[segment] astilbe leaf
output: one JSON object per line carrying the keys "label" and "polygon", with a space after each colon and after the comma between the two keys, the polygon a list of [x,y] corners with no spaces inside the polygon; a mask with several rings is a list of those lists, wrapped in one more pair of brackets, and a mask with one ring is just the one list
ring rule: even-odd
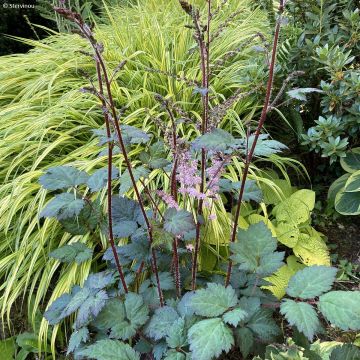
{"label": "astilbe leaf", "polygon": [[138,202],[125,197],[113,197],[112,202],[112,208],[113,228],[114,236],[119,237],[128,237],[132,235],[138,228],[143,222],[143,216]]}
{"label": "astilbe leaf", "polygon": [[229,245],[233,254],[231,257],[235,263],[239,264],[239,269],[259,274],[265,276],[270,274],[283,265],[284,252],[276,252],[277,243],[276,239],[272,237],[271,231],[270,231],[263,221],[259,223],[250,225],[247,230],[239,230],[237,235],[238,241]]}
{"label": "astilbe leaf", "polygon": [[169,327],[176,321],[178,320],[179,316],[175,309],[169,306],[166,306],[156,309],[154,314],[151,318],[145,329],[145,334],[155,340],[159,340],[163,338],[167,335]]}
{"label": "astilbe leaf", "polygon": [[92,202],[90,200],[86,200],[85,205],[77,216],[59,220],[62,225],[66,231],[72,234],[77,235],[85,235],[86,233],[94,231],[98,225],[100,226],[104,223],[104,219],[102,215],[102,209],[100,201],[100,197],[96,201]]}
{"label": "astilbe leaf", "polygon": [[332,291],[327,293],[320,296],[318,304],[318,308],[329,322],[345,331],[350,329],[351,330],[360,330],[360,291]]}
{"label": "astilbe leaf", "polygon": [[168,333],[166,337],[166,342],[170,348],[176,349],[185,346],[187,343],[187,339],[186,335],[185,322],[184,318],[179,318],[172,324],[168,330]]}
{"label": "astilbe leaf", "polygon": [[87,327],[83,327],[73,332],[70,337],[67,351],[67,355],[68,355],[78,348],[81,343],[85,343],[89,338],[89,331]]}
{"label": "astilbe leaf", "polygon": [[45,189],[50,190],[54,190],[65,189],[78,186],[87,182],[89,176],[85,171],[81,171],[71,166],[58,166],[47,169],[46,173],[40,177],[39,182]]}
{"label": "astilbe leaf", "polygon": [[116,359],[127,360],[140,360],[140,355],[133,349],[129,345],[119,341],[115,340],[104,339],[97,341],[93,344],[88,346],[84,349],[78,352],[78,355],[84,356],[91,359],[102,360],[112,360]]}
{"label": "astilbe leaf", "polygon": [[166,352],[166,356],[165,356],[164,360],[186,360],[190,359],[189,355],[188,357],[184,354],[176,350],[170,350]]}
{"label": "astilbe leaf", "polygon": [[290,299],[286,299],[281,303],[280,310],[281,314],[283,314],[289,323],[291,325],[295,325],[311,342],[315,334],[318,329],[319,329],[320,323],[315,310],[310,304],[302,302],[296,302]]}
{"label": "astilbe leaf", "polygon": [[254,336],[251,330],[245,327],[243,327],[235,330],[234,334],[235,334],[236,343],[238,344],[239,348],[244,359],[246,359],[248,356],[253,346],[254,342]]}
{"label": "astilbe leaf", "polygon": [[199,150],[204,149],[210,151],[218,151],[225,152],[230,146],[235,144],[235,138],[228,132],[222,129],[216,129],[211,132],[207,133],[196,138],[192,143],[192,149]]}
{"label": "astilbe leaf", "polygon": [[258,337],[263,341],[270,342],[274,341],[275,338],[281,333],[279,328],[276,323],[272,317],[272,310],[264,308],[266,309],[261,309],[255,312],[253,316],[248,320],[247,327],[251,329],[255,334]]}
{"label": "astilbe leaf", "polygon": [[164,225],[164,229],[174,235],[180,236],[195,229],[195,223],[193,217],[191,213],[185,210],[177,210],[173,208],[168,208],[164,214],[165,220]]}
{"label": "astilbe leaf", "polygon": [[67,193],[62,193],[55,196],[55,198],[51,200],[41,212],[40,217],[55,218],[61,220],[70,218],[78,216],[85,204],[85,200],[76,198],[73,194]]}
{"label": "astilbe leaf", "polygon": [[219,356],[224,351],[226,354],[234,344],[234,338],[231,329],[227,326],[224,323],[220,318],[213,318],[211,319],[201,320],[191,327],[188,332],[188,338],[192,355],[192,359],[201,360],[210,360]]}
{"label": "astilbe leaf", "polygon": [[114,298],[108,300],[103,308],[96,318],[91,324],[100,330],[105,331],[109,330],[119,322],[125,318],[125,307],[122,301],[118,298]]}
{"label": "astilbe leaf", "polygon": [[313,266],[309,267],[306,267],[296,273],[290,278],[286,292],[290,296],[295,298],[310,299],[318,296],[330,290],[335,280],[337,272],[337,268],[322,266]]}
{"label": "astilbe leaf", "polygon": [[[108,177],[108,169],[106,168],[101,168],[96,171],[89,177],[87,181],[87,185],[91,191],[91,192],[95,192],[100,190],[106,186],[107,185]],[[117,179],[119,175],[119,171],[116,167],[112,166],[111,177],[112,181],[113,180]]]}
{"label": "astilbe leaf", "polygon": [[248,315],[248,313],[244,310],[240,308],[236,308],[234,309],[224,313],[222,316],[222,318],[224,322],[233,326],[236,327],[238,326],[239,322],[245,320],[245,319]]}
{"label": "astilbe leaf", "polygon": [[[262,202],[263,195],[261,190],[257,185],[256,181],[254,180],[246,180],[245,183],[244,191],[242,200],[245,201],[254,201],[258,203]],[[220,179],[219,182],[220,192],[233,192],[238,194],[241,186],[241,181],[236,181],[234,182],[229,179]]]}
{"label": "astilbe leaf", "polygon": [[[120,182],[119,195],[121,196],[123,195],[132,188],[132,181],[128,170],[127,168],[123,174],[122,174],[120,178]],[[141,179],[145,179],[149,176],[150,172],[148,169],[142,166],[139,166],[133,169],[132,168],[133,175],[136,182],[140,180]]]}
{"label": "astilbe leaf", "polygon": [[234,289],[230,286],[226,287],[222,285],[214,283],[208,283],[206,289],[201,289],[197,290],[190,300],[190,305],[195,314],[208,317],[213,317],[221,315],[229,309],[237,304],[237,297]]}
{"label": "astilbe leaf", "polygon": [[77,243],[72,243],[61,247],[51,252],[49,256],[58,260],[62,262],[70,263],[75,261],[77,264],[81,264],[83,262],[92,258],[93,250],[89,248],[84,244],[79,242],[75,242]]}

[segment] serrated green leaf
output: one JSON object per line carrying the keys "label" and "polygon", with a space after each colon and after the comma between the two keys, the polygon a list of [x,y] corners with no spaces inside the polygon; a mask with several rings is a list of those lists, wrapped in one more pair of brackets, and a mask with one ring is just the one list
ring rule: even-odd
{"label": "serrated green leaf", "polygon": [[245,320],[245,319],[248,315],[248,313],[244,310],[240,308],[236,308],[230,311],[229,311],[222,315],[222,318],[224,322],[231,325],[235,327],[240,323],[238,322]]}
{"label": "serrated green leaf", "polygon": [[121,300],[117,298],[113,298],[108,300],[103,308],[96,318],[93,322],[93,325],[100,330],[106,331],[114,326],[125,318],[125,307]]}
{"label": "serrated green leaf", "polygon": [[320,296],[318,304],[318,308],[330,323],[340,328],[345,331],[350,329],[353,330],[360,330],[360,291],[332,291]]}
{"label": "serrated green leaf", "polygon": [[296,302],[290,299],[286,299],[281,303],[280,310],[281,314],[283,314],[291,326],[295,325],[310,341],[312,341],[315,333],[318,329],[320,324],[317,316],[316,312],[310,304],[302,302]]}
{"label": "serrated green leaf", "polygon": [[48,255],[51,257],[57,259],[62,262],[70,263],[75,261],[77,264],[81,264],[83,262],[92,258],[93,250],[89,248],[84,244],[79,242],[75,242],[77,243],[72,243],[61,247],[53,251]]}
{"label": "serrated green leaf", "polygon": [[87,327],[83,327],[78,330],[73,332],[69,340],[69,343],[67,351],[67,355],[68,355],[78,348],[81,343],[85,343],[89,338],[89,332]]}
{"label": "serrated green leaf", "polygon": [[61,321],[63,319],[62,314],[68,304],[72,298],[70,294],[63,294],[53,302],[51,304],[47,310],[44,314],[44,316],[49,323],[51,325],[55,325]]}
{"label": "serrated green leaf", "polygon": [[200,150],[202,149],[216,151],[220,151],[224,152],[226,150],[235,143],[235,138],[228,132],[222,129],[217,128],[211,132],[202,135],[195,139],[192,143],[192,147],[196,150]]}
{"label": "serrated green leaf", "polygon": [[137,329],[141,326],[145,324],[148,319],[149,310],[147,306],[144,302],[142,296],[138,294],[129,292],[125,295],[125,299],[124,303],[126,312],[126,316],[129,320],[132,325]]}
{"label": "serrated green leaf", "polygon": [[184,318],[179,318],[174,322],[168,330],[168,334],[166,337],[166,341],[169,347],[174,349],[179,348],[185,345],[187,341],[186,333],[185,328],[185,322]]}
{"label": "serrated green leaf", "polygon": [[346,344],[339,346],[335,347],[331,353],[330,358],[330,360],[360,360],[360,350],[358,347],[351,344]]}
{"label": "serrated green leaf", "polygon": [[164,143],[162,141],[158,141],[149,147],[149,152],[147,153],[144,152],[139,155],[140,160],[145,164],[146,164],[152,169],[156,169],[163,168],[170,164],[170,161],[167,160],[167,154],[164,147]]}
{"label": "serrated green leaf", "polygon": [[53,167],[48,169],[45,174],[40,177],[39,182],[45,189],[50,190],[54,190],[65,189],[78,186],[78,185],[86,183],[88,179],[88,175],[85,171],[81,171],[73,167],[69,166],[59,166],[57,167]]}
{"label": "serrated green leaf", "polygon": [[[120,182],[119,195],[121,196],[131,189],[133,185],[132,182],[128,169],[127,168],[123,174],[122,174],[120,178]],[[150,172],[150,171],[142,166],[138,166],[140,167],[134,168],[132,169],[133,175],[136,182],[140,180],[141,179],[145,179],[149,176]]]}
{"label": "serrated green leaf", "polygon": [[247,327],[251,329],[262,341],[266,341],[271,342],[280,334],[280,330],[276,323],[272,317],[272,311],[269,309],[261,309],[256,311],[249,321]]}
{"label": "serrated green leaf", "polygon": [[260,298],[256,297],[250,297],[242,296],[239,301],[239,304],[240,308],[247,312],[248,316],[244,319],[246,320],[250,319],[260,308],[261,305]]}
{"label": "serrated green leaf", "polygon": [[[261,202],[263,196],[262,193],[261,189],[257,186],[257,184],[255,180],[246,180],[245,183],[244,191],[243,196],[243,201],[250,201],[252,200],[256,202]],[[241,182],[239,181],[234,182],[228,179],[220,179],[219,183],[220,191],[223,192],[232,192],[239,193],[240,188],[241,186]]]}
{"label": "serrated green leaf", "polygon": [[[261,134],[258,139],[254,152],[254,156],[261,157],[267,157],[271,155],[282,151],[288,148],[287,146],[275,140],[268,140],[269,134]],[[246,153],[247,149],[251,149],[253,143],[255,139],[255,135],[251,135],[248,139],[241,142],[240,144],[240,148],[243,148],[243,152]]]}
{"label": "serrated green leaf", "polygon": [[[167,272],[159,272],[158,274],[160,282],[160,286],[162,290],[171,290],[175,289],[174,278],[171,273]],[[151,280],[153,284],[157,284],[156,278],[154,274],[152,274],[151,279]]]}
{"label": "serrated green leaf", "polygon": [[155,310],[155,312],[145,329],[145,334],[155,340],[159,340],[163,338],[167,335],[169,327],[176,321],[179,317],[178,313],[173,308],[168,306],[164,306]]}
{"label": "serrated green leaf", "polygon": [[180,236],[187,232],[191,231],[195,229],[195,223],[193,217],[191,213],[185,210],[177,210],[173,208],[166,209],[164,216],[165,218],[164,229],[173,235]]}
{"label": "serrated green leaf", "polygon": [[233,254],[231,257],[235,263],[239,264],[239,269],[251,272],[255,272],[264,276],[276,270],[283,265],[283,261],[284,253],[280,253],[276,252],[277,243],[276,239],[272,237],[271,231],[270,231],[263,221],[255,224],[250,225],[247,230],[238,230],[238,241],[229,245]]}
{"label": "serrated green leaf", "polygon": [[109,285],[113,285],[116,281],[113,271],[101,271],[103,272],[92,273],[89,275],[84,284],[84,287],[94,290],[99,290],[108,287]]}
{"label": "serrated green leaf", "polygon": [[[106,168],[101,168],[96,171],[91,175],[87,181],[87,184],[91,191],[91,192],[95,192],[100,190],[106,186],[107,185],[108,177],[108,169]],[[112,180],[117,179],[119,175],[119,171],[116,167],[112,166],[112,174],[111,178]]]}
{"label": "serrated green leaf", "polygon": [[230,286],[226,287],[222,285],[214,283],[208,283],[206,289],[201,289],[197,290],[190,300],[190,305],[195,314],[202,316],[209,317],[213,317],[221,315],[230,308],[237,304],[237,297],[234,289]]}
{"label": "serrated green leaf", "polygon": [[111,328],[110,337],[111,338],[116,339],[127,340],[132,338],[136,333],[136,329],[129,321],[125,320],[120,320]]}
{"label": "serrated green leaf", "polygon": [[168,348],[166,342],[158,342],[160,343],[156,343],[153,348],[152,353],[155,359],[156,360],[162,360],[163,358],[163,356],[166,352]]}
{"label": "serrated green leaf", "polygon": [[123,124],[120,126],[124,142],[127,144],[136,144],[145,143],[149,141],[150,140],[150,136],[145,132],[144,131],[132,126]]}
{"label": "serrated green leaf", "polygon": [[77,329],[82,327],[88,323],[92,318],[97,316],[105,305],[108,299],[108,295],[104,290],[100,290],[94,294],[90,294],[81,304],[78,311],[77,316],[75,323]]}
{"label": "serrated green leaf", "polygon": [[55,198],[51,200],[41,212],[40,217],[55,218],[59,220],[66,219],[77,216],[85,205],[85,201],[82,199],[75,198],[73,194],[67,193],[63,193],[55,196]]}
{"label": "serrated green leaf", "polygon": [[190,345],[190,349],[192,353],[192,359],[201,360],[210,360],[219,356],[224,351],[226,354],[234,344],[234,340],[231,329],[226,326],[220,318],[213,318],[200,321],[191,327],[188,332],[188,338]]}
{"label": "serrated green leaf", "polygon": [[79,355],[87,357],[90,359],[103,360],[112,360],[116,359],[127,360],[140,360],[140,355],[127,344],[116,340],[100,340],[93,344],[78,352]]}
{"label": "serrated green leaf", "polygon": [[113,230],[115,237],[128,237],[136,231],[143,220],[139,204],[135,201],[125,197],[114,197],[112,203]]}
{"label": "serrated green leaf", "polygon": [[184,354],[175,350],[169,350],[166,354],[164,360],[186,360],[187,358]]}
{"label": "serrated green leaf", "polygon": [[325,292],[329,291],[336,278],[337,269],[332,267],[322,266],[310,266],[298,271],[291,277],[286,290],[287,294],[295,298],[310,299],[318,296]]}
{"label": "serrated green leaf", "polygon": [[101,225],[102,217],[102,210],[101,205],[99,199],[94,202],[86,201],[85,205],[77,216],[60,220],[60,222],[66,231],[72,234],[77,235],[84,235],[89,232],[93,231],[98,225]]}
{"label": "serrated green leaf", "polygon": [[236,329],[235,332],[235,337],[241,353],[244,359],[246,359],[250,353],[254,343],[254,338],[253,334],[251,330],[245,327],[241,327],[243,328]]}

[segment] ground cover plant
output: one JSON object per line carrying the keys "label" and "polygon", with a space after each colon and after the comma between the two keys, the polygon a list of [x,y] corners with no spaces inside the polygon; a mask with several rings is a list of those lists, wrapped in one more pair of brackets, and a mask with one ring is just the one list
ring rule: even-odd
{"label": "ground cover plant", "polygon": [[[17,257],[3,299],[3,313],[7,312],[31,280],[29,303],[33,318],[39,319],[39,304],[46,295],[48,304],[43,319],[35,325],[34,334],[25,333],[17,337],[18,357],[25,358],[33,352],[49,358],[102,359],[212,359],[219,358],[288,359],[328,359],[359,358],[359,350],[355,345],[332,341],[313,341],[328,325],[346,332],[356,332],[360,326],[360,292],[356,289],[341,289],[337,283],[338,269],[332,266],[324,236],[311,225],[311,214],[315,206],[315,192],[291,186],[287,171],[302,169],[280,153],[288,151],[285,145],[271,138],[265,131],[266,120],[284,94],[284,89],[275,90],[276,56],[285,3],[280,1],[271,38],[259,33],[249,35],[239,49],[231,50],[216,58],[216,43],[243,9],[230,12],[223,22],[217,20],[230,5],[225,1],[214,3],[209,0],[204,3],[181,1],[175,4],[184,15],[185,31],[193,42],[190,50],[193,72],[170,71],[147,66],[134,60],[140,54],[129,54],[115,65],[107,56],[107,46],[112,47],[112,41],[99,42],[97,33],[85,22],[80,14],[63,6],[55,8],[57,14],[76,27],[83,40],[75,54],[86,59],[87,70],[82,73],[85,80],[78,89],[86,101],[83,105],[96,113],[95,127],[91,130],[93,143],[87,152],[97,166],[66,162],[65,156],[57,166],[46,166],[43,171],[34,171],[35,185],[30,191],[36,193],[36,224],[48,235],[49,226],[64,237],[45,254],[51,268],[39,266],[36,276],[18,274],[23,259]],[[251,82],[244,82],[238,91],[218,94],[217,89],[227,61],[231,62],[253,41],[261,43],[260,54],[265,64],[258,75],[266,77],[255,88]],[[355,173],[333,186],[332,193],[356,193],[356,150],[342,162],[344,170]],[[233,110],[250,97],[249,109],[253,108],[263,96],[258,120],[253,120],[254,110],[241,123]],[[132,78],[141,72],[146,83],[134,101],[125,83],[130,81],[128,67],[133,67]],[[165,89],[157,82],[150,93],[146,88],[148,77],[166,79],[171,85]],[[177,83],[193,102],[178,101],[178,92],[167,93]],[[141,102],[149,103],[149,98],[155,103],[153,108],[138,107]],[[9,171],[7,177],[16,182],[18,178]],[[245,69],[249,76],[255,74],[250,67]],[[29,158],[29,169],[36,169],[32,163]]]}

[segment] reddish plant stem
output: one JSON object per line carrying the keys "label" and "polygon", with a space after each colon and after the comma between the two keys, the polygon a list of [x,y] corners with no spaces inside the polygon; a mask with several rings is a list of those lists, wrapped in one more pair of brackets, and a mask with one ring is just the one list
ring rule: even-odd
{"label": "reddish plant stem", "polygon": [[[108,164],[107,195],[108,215],[109,237],[109,241],[111,246],[115,261],[116,266],[119,273],[122,285],[124,289],[125,293],[128,293],[128,288],[125,279],[121,264],[117,253],[115,244],[114,240],[112,218],[112,166],[113,144],[109,140],[108,145]],[[102,81],[101,70],[98,61],[96,64],[97,75],[99,86],[99,93],[103,96],[103,86]],[[107,136],[109,139],[111,135],[110,122],[107,113],[105,113],[104,116],[106,128]],[[101,96],[102,107],[106,106],[105,100]]]}
{"label": "reddish plant stem", "polygon": [[[198,44],[200,52],[202,80],[202,86],[206,91],[205,95],[202,97],[203,109],[201,129],[201,133],[205,134],[207,130],[209,107],[209,56],[210,34],[211,10],[211,0],[207,0],[208,4],[206,35],[207,42],[205,43],[203,39],[203,33],[200,28],[198,21],[198,18],[194,17],[194,23],[197,33]],[[201,224],[200,219],[203,213],[203,199],[199,199],[198,206],[196,224],[196,230],[195,243],[192,267],[192,290],[196,290],[196,282],[200,244],[200,232]],[[204,194],[206,178],[205,177],[206,155],[205,150],[202,148],[201,155],[201,177],[200,192]]]}
{"label": "reddish plant stem", "polygon": [[[173,168],[171,176],[171,194],[176,202],[178,197],[178,192],[176,178],[176,174],[178,162],[177,155],[177,150],[176,123],[172,112],[167,105],[166,108],[170,118],[172,126],[173,149],[173,153],[174,161]],[[172,262],[174,266],[174,277],[176,289],[176,294],[179,299],[181,296],[181,281],[179,265],[178,246],[178,240],[176,236],[174,236],[172,245],[173,251],[173,260]]]}
{"label": "reddish plant stem", "polygon": [[[235,242],[236,237],[241,205],[244,193],[246,180],[248,175],[249,171],[250,164],[254,155],[255,150],[257,143],[259,137],[265,121],[267,112],[269,106],[272,89],[276,57],[277,48],[280,29],[281,23],[280,23],[284,5],[282,0],[280,0],[279,13],[280,17],[277,22],[275,29],[272,54],[271,59],[269,70],[269,74],[264,104],[262,110],[258,124],[254,135],[254,139],[250,151],[246,153],[246,156],[244,170],[242,176],[241,185],[238,200],[235,216],[233,229],[230,241],[231,243]],[[225,286],[229,285],[231,277],[232,267],[233,264],[231,259],[229,259],[227,273],[225,282]]]}
{"label": "reddish plant stem", "polygon": [[140,181],[142,184],[146,193],[147,194],[150,201],[153,205],[155,215],[157,212],[163,221],[164,221],[164,217],[159,208],[157,203],[155,201],[151,193],[149,188],[148,187],[145,183],[144,181],[140,180]]}
{"label": "reddish plant stem", "polygon": [[[78,13],[74,20],[79,27],[82,33],[87,39],[93,48],[95,55],[95,60],[102,72],[109,102],[109,106],[113,117],[113,123],[117,137],[118,137],[119,145],[125,161],[131,180],[141,211],[145,221],[149,237],[150,247],[153,242],[153,237],[152,228],[148,217],[146,213],[144,204],[139,192],[133,172],[131,163],[129,159],[123,139],[116,111],[116,109],[112,95],[110,82],[106,67],[102,57],[100,47],[92,35],[91,31],[83,21]],[[152,248],[152,261],[151,259],[152,268],[156,278],[159,297],[161,308],[164,304],[164,300],[159,278],[158,273],[156,254],[155,250]]]}

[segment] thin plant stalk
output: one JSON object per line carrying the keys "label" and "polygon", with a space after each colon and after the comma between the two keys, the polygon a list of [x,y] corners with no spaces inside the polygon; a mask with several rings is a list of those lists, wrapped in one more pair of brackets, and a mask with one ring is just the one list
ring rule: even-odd
{"label": "thin plant stalk", "polygon": [[[125,161],[131,180],[141,211],[145,221],[149,237],[150,246],[152,246],[153,238],[152,226],[146,213],[145,207],[135,180],[132,168],[123,139],[118,119],[116,108],[113,100],[110,81],[104,61],[102,57],[102,45],[96,42],[93,36],[91,29],[84,22],[79,14],[63,8],[55,8],[55,11],[72,21],[78,26],[82,34],[89,42],[95,54],[95,60],[99,67],[103,77],[108,99],[108,106],[110,110],[115,131],[118,138],[119,145]],[[160,307],[164,305],[164,300],[159,278],[157,265],[156,252],[152,247],[151,253],[152,255],[151,266],[155,275],[160,303]],[[107,118],[111,120],[109,113]],[[107,109],[107,105],[105,101],[106,110]]]}
{"label": "thin plant stalk", "polygon": [[[205,91],[205,95],[202,96],[203,109],[201,129],[201,134],[207,133],[209,108],[209,83],[210,69],[209,58],[210,36],[211,10],[211,0],[207,0],[207,14],[206,37],[206,43],[204,42],[203,33],[200,28],[197,16],[193,14],[195,28],[197,33],[197,37],[200,54],[202,79],[202,86]],[[192,268],[192,290],[196,290],[196,281],[198,265],[198,260],[200,245],[200,232],[201,224],[200,220],[203,212],[203,199],[199,199],[197,213],[196,232]],[[201,150],[201,177],[200,192],[204,194],[206,178],[205,177],[206,153],[204,149]]]}
{"label": "thin plant stalk", "polygon": [[[124,289],[125,293],[128,293],[128,289],[122,267],[116,249],[113,232],[112,215],[112,165],[113,147],[113,143],[109,141],[108,144],[108,155],[107,192],[108,218],[108,222],[109,240],[114,257],[116,266],[119,273],[121,282]],[[101,72],[100,67],[98,62],[96,60],[96,68],[99,86],[99,93],[101,96],[102,107],[106,106],[105,101],[103,97],[103,86]],[[105,124],[108,138],[111,136],[110,123],[107,113],[104,113]]]}
{"label": "thin plant stalk", "polygon": [[[284,9],[284,0],[280,0],[279,11],[279,18],[276,24],[273,42],[273,47],[269,70],[269,74],[266,91],[265,99],[258,124],[254,134],[254,138],[250,150],[246,152],[245,164],[244,169],[242,176],[241,185],[237,204],[233,228],[230,241],[231,243],[235,242],[237,231],[238,224],[240,213],[241,205],[244,193],[246,180],[249,172],[250,164],[253,158],[257,143],[266,118],[270,101],[273,84],[274,73],[278,41],[280,31],[281,23],[281,15]],[[225,285],[228,286],[230,282],[233,262],[229,257],[228,267],[226,276]]]}

